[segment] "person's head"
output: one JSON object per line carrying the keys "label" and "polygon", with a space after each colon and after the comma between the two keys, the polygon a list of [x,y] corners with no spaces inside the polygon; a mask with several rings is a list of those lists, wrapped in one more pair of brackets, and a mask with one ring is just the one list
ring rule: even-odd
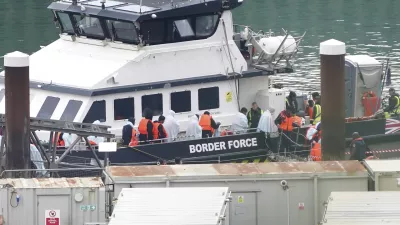
{"label": "person's head", "polygon": [[312,94],[312,98],[315,102],[316,98],[320,95],[319,94],[318,92],[313,92]]}
{"label": "person's head", "polygon": [[359,133],[358,132],[354,132],[352,135],[352,139],[354,140],[361,137]]}
{"label": "person's head", "polygon": [[258,106],[256,102],[253,102],[252,104],[252,108],[253,110],[257,110],[258,108]]}
{"label": "person's head", "polygon": [[395,89],[394,88],[390,88],[389,91],[390,96],[394,96],[395,94]]}
{"label": "person's head", "polygon": [[135,124],[135,118],[131,117],[127,120],[133,124]]}
{"label": "person's head", "polygon": [[321,96],[317,96],[315,100],[315,104],[319,104],[320,106],[321,102]]}
{"label": "person's head", "polygon": [[243,107],[242,107],[240,111],[242,113],[246,115],[248,111],[247,108]]}
{"label": "person's head", "polygon": [[143,111],[143,117],[147,119],[152,120],[153,114],[152,110],[148,108],[145,108]]}
{"label": "person's head", "polygon": [[297,95],[296,94],[294,91],[290,91],[289,96],[291,98],[296,98]]}
{"label": "person's head", "polygon": [[314,105],[314,101],[312,100],[308,100],[308,103],[309,107],[313,107]]}
{"label": "person's head", "polygon": [[205,111],[204,114],[206,115],[210,115],[210,112],[209,111]]}
{"label": "person's head", "polygon": [[162,114],[160,117],[159,115],[158,122],[162,124],[165,122],[165,118]]}
{"label": "person's head", "polygon": [[291,107],[288,107],[285,111],[285,116],[290,117],[293,115],[293,111]]}

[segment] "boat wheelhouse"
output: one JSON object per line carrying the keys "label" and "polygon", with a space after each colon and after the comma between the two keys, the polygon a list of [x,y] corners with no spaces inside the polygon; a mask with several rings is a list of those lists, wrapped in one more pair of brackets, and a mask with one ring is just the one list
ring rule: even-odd
{"label": "boat wheelhouse", "polygon": [[[108,1],[103,0],[73,1],[64,0],[51,3],[48,8],[52,11],[56,25],[60,30],[60,38],[30,55],[31,105],[30,113],[32,117],[76,122],[91,123],[97,120],[112,127],[111,131],[120,137],[122,127],[128,117],[136,117],[136,126],[141,118],[143,109],[148,108],[153,110],[155,118],[173,109],[177,114],[175,118],[179,121],[181,131],[185,131],[189,116],[209,110],[224,127],[230,125],[232,118],[241,106],[249,107],[253,101],[258,100],[263,108],[273,107],[278,111],[284,108],[284,94],[282,90],[270,88],[270,75],[280,72],[290,72],[294,70],[289,66],[270,66],[275,59],[289,59],[297,50],[298,42],[293,42],[294,38],[287,35],[278,42],[265,49],[265,39],[263,45],[251,46],[252,41],[248,42],[249,28],[245,29],[245,33],[235,33],[231,10],[241,5],[241,0],[149,1],[118,0]],[[290,39],[292,47],[284,52],[284,42]],[[0,112],[5,113],[5,101],[3,97],[0,106]],[[254,53],[260,55],[253,64]],[[263,69],[265,62],[269,65]],[[4,88],[0,95],[4,96]]]}

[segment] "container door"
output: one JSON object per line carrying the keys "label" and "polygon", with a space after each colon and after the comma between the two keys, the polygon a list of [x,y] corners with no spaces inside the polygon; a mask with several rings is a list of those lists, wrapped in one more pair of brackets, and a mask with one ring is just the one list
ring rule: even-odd
{"label": "container door", "polygon": [[256,225],[257,223],[257,214],[256,203],[257,205],[256,198],[256,192],[249,192],[247,193],[232,193],[232,202],[230,203],[229,216],[229,225]]}
{"label": "container door", "polygon": [[70,212],[69,213],[70,206],[69,202],[70,198],[70,196],[66,195],[58,195],[50,196],[42,195],[38,195],[37,198],[37,217],[38,225],[43,225],[52,224],[52,222],[45,221],[50,219],[52,215],[48,215],[47,216],[46,211],[51,211],[53,210],[58,213],[59,211],[59,215],[55,215],[54,217],[55,219],[59,218],[59,225],[70,225]]}

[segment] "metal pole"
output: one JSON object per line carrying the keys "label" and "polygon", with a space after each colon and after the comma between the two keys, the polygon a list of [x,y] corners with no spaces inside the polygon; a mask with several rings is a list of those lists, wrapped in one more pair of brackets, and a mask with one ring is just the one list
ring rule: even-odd
{"label": "metal pole", "polygon": [[346,48],[345,50],[345,43],[332,39],[327,41],[320,43],[321,86],[321,104],[322,112],[321,116],[322,134],[322,142],[321,140],[323,160],[344,160],[345,152],[345,98],[344,94],[345,86],[344,79],[345,81],[345,73],[344,69]]}
{"label": "metal pole", "polygon": [[[30,169],[30,145],[29,141],[30,123],[30,108],[29,85],[29,55],[17,51],[4,55],[5,77],[5,97],[6,131],[7,135],[6,158],[6,167],[8,170],[21,169]],[[27,172],[17,173],[11,175],[14,177],[23,177],[27,178],[30,174]]]}

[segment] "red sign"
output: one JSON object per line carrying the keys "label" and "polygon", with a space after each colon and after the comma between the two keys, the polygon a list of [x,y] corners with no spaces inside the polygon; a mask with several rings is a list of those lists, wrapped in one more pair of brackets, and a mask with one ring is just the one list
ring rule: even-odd
{"label": "red sign", "polygon": [[45,213],[45,225],[60,225],[60,210],[46,210]]}

